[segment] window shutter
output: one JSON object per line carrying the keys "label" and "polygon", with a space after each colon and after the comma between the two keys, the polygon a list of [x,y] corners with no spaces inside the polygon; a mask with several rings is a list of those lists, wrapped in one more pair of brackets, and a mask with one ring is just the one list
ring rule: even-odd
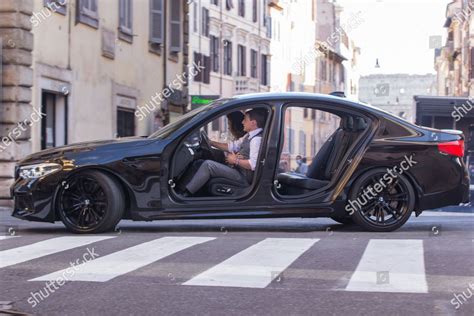
{"label": "window shutter", "polygon": [[163,18],[163,0],[150,0],[151,7],[150,12],[150,42],[157,44],[162,44],[163,40],[164,19]]}
{"label": "window shutter", "polygon": [[[194,52],[194,61],[195,65],[199,66],[202,65],[201,54],[196,52]],[[197,82],[201,82],[202,80],[202,68],[199,68],[196,75],[195,74],[194,81]]]}
{"label": "window shutter", "polygon": [[204,67],[203,79],[203,83],[209,84],[210,82],[210,67],[211,69],[210,61],[210,57],[208,56],[202,56],[205,69]]}
{"label": "window shutter", "polygon": [[180,35],[181,29],[181,21],[180,17],[181,7],[181,1],[172,1],[170,2],[171,8],[170,30],[171,44],[170,51],[176,53],[180,51],[181,49],[181,33]]}

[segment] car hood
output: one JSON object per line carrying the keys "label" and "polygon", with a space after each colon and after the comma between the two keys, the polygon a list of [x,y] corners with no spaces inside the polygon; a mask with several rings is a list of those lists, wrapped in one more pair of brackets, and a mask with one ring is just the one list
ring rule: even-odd
{"label": "car hood", "polygon": [[30,163],[34,163],[38,161],[53,160],[57,158],[63,157],[69,154],[73,154],[94,151],[99,149],[104,151],[128,148],[133,148],[146,145],[156,141],[156,139],[152,139],[141,137],[128,137],[124,138],[120,138],[111,140],[104,140],[78,143],[44,150],[30,155],[25,158],[18,163],[20,165]]}

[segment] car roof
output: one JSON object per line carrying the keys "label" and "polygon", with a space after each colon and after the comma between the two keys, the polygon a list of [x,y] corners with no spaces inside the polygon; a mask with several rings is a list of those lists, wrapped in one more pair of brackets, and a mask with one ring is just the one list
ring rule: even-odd
{"label": "car roof", "polygon": [[413,124],[391,113],[379,108],[363,102],[326,94],[302,92],[265,92],[261,93],[256,93],[237,95],[227,100],[246,101],[267,101],[290,100],[324,101],[329,102],[337,102],[353,108],[368,111],[375,115],[380,116],[406,124],[413,125]]}

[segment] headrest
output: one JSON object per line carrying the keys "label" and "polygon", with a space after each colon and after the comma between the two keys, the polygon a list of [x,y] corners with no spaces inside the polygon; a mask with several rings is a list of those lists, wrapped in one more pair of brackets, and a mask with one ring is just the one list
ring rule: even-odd
{"label": "headrest", "polygon": [[354,121],[354,131],[359,131],[364,130],[366,129],[368,124],[367,123],[364,119],[360,117],[356,117]]}
{"label": "headrest", "polygon": [[352,116],[345,116],[341,119],[340,126],[343,130],[352,130],[354,126],[354,121]]}

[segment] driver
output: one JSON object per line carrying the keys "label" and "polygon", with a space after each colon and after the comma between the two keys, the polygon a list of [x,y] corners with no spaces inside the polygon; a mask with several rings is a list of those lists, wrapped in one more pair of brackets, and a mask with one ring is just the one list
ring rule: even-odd
{"label": "driver", "polygon": [[228,143],[222,143],[214,141],[210,141],[211,145],[229,153],[226,158],[227,165],[211,160],[205,160],[201,165],[192,179],[186,186],[186,190],[183,193],[184,196],[189,196],[197,192],[212,178],[218,177],[232,180],[241,181],[248,184],[252,182],[254,171],[256,167],[263,133],[263,128],[266,118],[266,110],[262,109],[251,109],[246,112],[242,123],[246,134],[238,140]]}

